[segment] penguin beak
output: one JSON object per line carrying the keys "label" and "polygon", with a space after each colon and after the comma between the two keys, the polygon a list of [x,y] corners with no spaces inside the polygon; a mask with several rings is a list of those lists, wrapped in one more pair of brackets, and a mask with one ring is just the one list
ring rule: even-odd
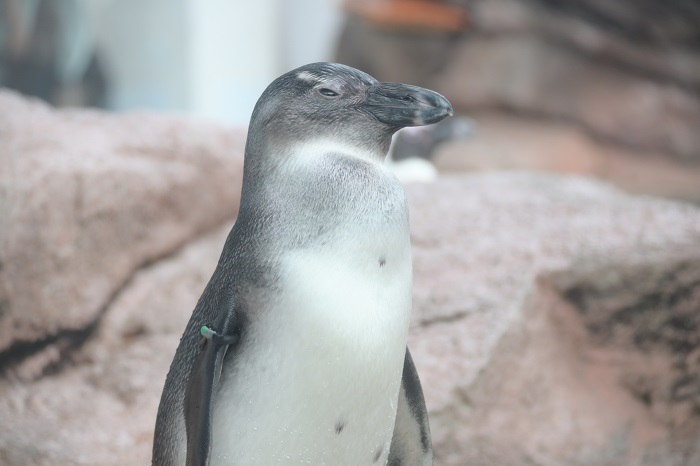
{"label": "penguin beak", "polygon": [[397,127],[418,126],[436,123],[448,116],[453,115],[453,108],[447,99],[438,93],[421,87],[398,83],[377,83],[369,88],[363,107],[379,121],[388,125]]}

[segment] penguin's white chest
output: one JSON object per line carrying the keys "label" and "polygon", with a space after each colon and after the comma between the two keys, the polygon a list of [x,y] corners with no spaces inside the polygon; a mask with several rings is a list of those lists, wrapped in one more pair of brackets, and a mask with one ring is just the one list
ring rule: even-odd
{"label": "penguin's white chest", "polygon": [[378,233],[362,245],[340,241],[313,251],[303,249],[287,253],[282,257],[280,288],[264,308],[231,363],[227,361],[213,408],[212,441],[212,465],[277,465],[380,466],[386,464],[395,418],[411,307],[411,255],[407,231]]}

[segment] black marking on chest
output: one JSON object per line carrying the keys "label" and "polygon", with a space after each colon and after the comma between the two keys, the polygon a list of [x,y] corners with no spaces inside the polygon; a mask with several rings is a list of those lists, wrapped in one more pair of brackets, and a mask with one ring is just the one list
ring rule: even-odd
{"label": "black marking on chest", "polygon": [[383,446],[380,446],[376,451],[374,456],[373,463],[377,463],[380,458],[382,455],[384,448]]}
{"label": "black marking on chest", "polygon": [[379,265],[380,267],[384,267],[386,264],[386,258],[385,256],[381,256],[379,259]]}
{"label": "black marking on chest", "polygon": [[339,435],[341,434],[345,427],[346,423],[345,421],[338,421],[335,426],[335,433]]}

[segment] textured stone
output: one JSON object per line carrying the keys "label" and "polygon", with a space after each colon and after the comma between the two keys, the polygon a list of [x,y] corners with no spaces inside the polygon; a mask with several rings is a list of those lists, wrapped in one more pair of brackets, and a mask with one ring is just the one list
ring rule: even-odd
{"label": "textured stone", "polygon": [[13,421],[1,423],[0,432],[0,465],[127,465],[149,464],[157,407],[167,371],[185,325],[197,300],[214,269],[230,224],[189,244],[184,249],[137,272],[109,305],[97,328],[80,351],[63,360],[56,373],[28,383],[20,380],[0,379],[0,418]]}
{"label": "textured stone", "polygon": [[37,100],[28,100],[8,91],[0,91],[0,367],[43,346],[47,349],[42,356],[35,355],[20,372],[30,378],[61,357],[60,353],[86,336],[85,330],[98,319],[105,307],[137,269],[175,251],[192,238],[234,216],[239,195],[244,135],[241,131],[196,122],[179,117],[138,114],[111,115],[89,110],[53,110]]}
{"label": "textured stone", "polygon": [[[424,385],[435,445],[436,466],[609,465],[684,466],[700,460],[695,386],[687,381],[698,375],[698,331],[691,311],[700,307],[700,210],[689,205],[624,195],[612,187],[583,178],[511,173],[440,177],[435,183],[408,187],[415,266],[414,313],[409,342]],[[5,379],[0,382],[0,419],[12,419],[12,425],[0,430],[0,463],[9,465],[101,464],[105,465],[148,464],[157,402],[167,369],[187,318],[216,263],[228,225],[167,258],[140,270],[113,299],[91,338],[53,373],[30,383]],[[669,342],[682,341],[681,352]]]}
{"label": "textured stone", "polygon": [[[673,369],[697,348],[698,327],[687,327],[689,347],[676,353],[666,345],[636,346],[631,335],[653,331],[662,335],[674,317],[688,319],[689,310],[700,307],[700,211],[690,206],[627,196],[604,185],[581,178],[559,178],[521,173],[445,178],[432,186],[418,185],[410,188],[416,285],[411,346],[423,380],[433,428],[437,466],[535,465],[685,465],[687,458],[698,458],[698,414],[692,408],[697,393],[690,383],[688,399],[671,408],[667,388],[682,380],[697,377],[700,367]],[[610,315],[627,317],[619,337],[601,341],[591,330],[591,322],[614,322]],[[645,299],[652,293],[670,297],[648,308]]]}

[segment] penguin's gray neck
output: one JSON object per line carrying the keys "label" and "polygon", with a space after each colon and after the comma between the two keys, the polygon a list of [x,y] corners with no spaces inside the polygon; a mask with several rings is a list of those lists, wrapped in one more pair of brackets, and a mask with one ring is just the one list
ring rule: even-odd
{"label": "penguin's gray neck", "polygon": [[295,177],[295,172],[297,168],[329,154],[335,154],[340,158],[349,158],[379,166],[384,166],[391,142],[391,135],[380,138],[375,137],[357,138],[360,142],[345,138],[337,138],[332,135],[322,135],[317,137],[300,139],[284,140],[274,137],[270,137],[263,140],[253,140],[249,139],[246,146],[245,155],[241,209],[248,200],[258,196],[261,189],[267,190],[272,185],[286,184],[290,179]]}
{"label": "penguin's gray neck", "polygon": [[375,148],[372,152],[347,143],[343,140],[324,138],[314,138],[292,144],[283,149],[268,148],[264,159],[246,158],[239,220],[255,222],[256,235],[270,236],[269,247],[292,248],[312,244],[319,240],[328,241],[328,236],[338,231],[359,225],[368,232],[377,225],[395,221],[403,221],[406,215],[405,198],[402,187],[385,162],[384,148]]}

